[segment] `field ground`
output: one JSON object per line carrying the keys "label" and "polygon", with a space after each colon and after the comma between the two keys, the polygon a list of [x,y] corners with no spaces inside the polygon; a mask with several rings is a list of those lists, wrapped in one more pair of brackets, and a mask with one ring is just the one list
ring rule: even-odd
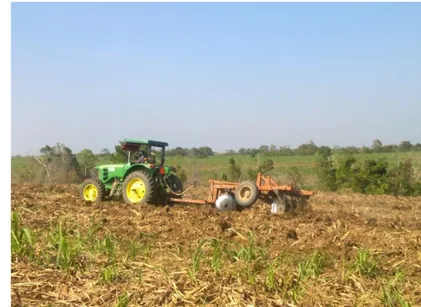
{"label": "field ground", "polygon": [[[301,212],[287,215],[271,214],[269,205],[257,203],[250,209],[239,212],[219,212],[209,206],[177,205],[169,207],[146,205],[140,207],[130,206],[117,201],[89,205],[80,199],[77,186],[13,185],[11,197],[13,216],[15,250],[12,256],[12,306],[23,306],[233,306],[421,306],[421,198],[320,193],[311,198],[309,206]],[[206,197],[206,188],[199,188],[191,193],[190,197]]]}
{"label": "field ground", "polygon": [[[245,176],[248,169],[256,167],[258,163],[258,158],[245,155],[217,155],[207,158],[177,157],[166,157],[166,165],[179,166],[184,170],[190,183],[194,181],[198,182],[204,186],[208,186],[208,179],[220,179],[223,173],[229,174],[229,159],[234,158],[237,164],[242,167],[243,176]],[[302,188],[309,189],[317,189],[318,185],[315,173],[317,165],[316,162],[317,156],[278,156],[274,157],[260,157],[261,162],[267,159],[272,159],[274,163],[274,169],[271,174],[279,183],[291,179],[291,171],[294,167],[300,174],[300,181]],[[370,158],[374,159],[385,158],[391,166],[399,162],[403,161],[407,158],[411,158],[417,170],[421,172],[421,152],[399,152],[395,153],[380,153],[356,154],[355,157],[362,160]],[[12,168],[12,172],[18,170],[24,166],[26,162],[25,157],[13,157],[11,161]],[[109,161],[100,160],[97,164],[108,163]]]}

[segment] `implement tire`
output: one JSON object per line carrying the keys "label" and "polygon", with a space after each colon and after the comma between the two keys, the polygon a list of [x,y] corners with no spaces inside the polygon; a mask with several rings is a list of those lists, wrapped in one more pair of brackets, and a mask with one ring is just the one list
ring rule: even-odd
{"label": "implement tire", "polygon": [[255,203],[259,196],[259,191],[257,186],[255,182],[251,181],[242,181],[235,189],[235,200],[237,204],[243,207],[248,207]]}

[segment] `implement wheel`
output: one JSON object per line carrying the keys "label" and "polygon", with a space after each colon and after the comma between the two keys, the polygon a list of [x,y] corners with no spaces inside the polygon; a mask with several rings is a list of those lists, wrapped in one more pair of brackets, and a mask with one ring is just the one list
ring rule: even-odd
{"label": "implement wheel", "polygon": [[100,201],[104,200],[105,194],[105,187],[103,183],[99,180],[95,178],[88,178],[90,179],[85,179],[80,188],[80,192],[82,197],[85,201],[94,202]]}
{"label": "implement wheel", "polygon": [[244,181],[239,184],[235,189],[235,200],[237,204],[243,207],[247,207],[250,206],[255,203],[259,196],[259,191],[255,182],[251,181]]}
{"label": "implement wheel", "polygon": [[129,204],[140,204],[149,203],[153,201],[156,194],[157,188],[157,184],[150,175],[142,171],[135,171],[127,176],[123,183],[122,191],[122,195],[125,202]]}

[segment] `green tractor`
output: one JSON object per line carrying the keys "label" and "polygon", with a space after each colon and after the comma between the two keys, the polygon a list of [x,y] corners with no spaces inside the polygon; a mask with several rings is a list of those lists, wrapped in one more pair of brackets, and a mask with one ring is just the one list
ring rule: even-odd
{"label": "green tractor", "polygon": [[[95,172],[93,176],[84,180],[81,186],[80,192],[84,200],[92,202],[102,201],[107,198],[123,196],[124,202],[130,204],[156,203],[162,198],[169,195],[172,197],[180,197],[183,190],[182,184],[179,178],[174,174],[177,171],[172,167],[164,166],[165,160],[165,148],[169,143],[149,140],[124,139],[120,142],[122,150],[128,152],[128,163],[100,165],[95,167]],[[156,150],[151,149],[156,148],[160,149],[160,158],[155,154]]]}

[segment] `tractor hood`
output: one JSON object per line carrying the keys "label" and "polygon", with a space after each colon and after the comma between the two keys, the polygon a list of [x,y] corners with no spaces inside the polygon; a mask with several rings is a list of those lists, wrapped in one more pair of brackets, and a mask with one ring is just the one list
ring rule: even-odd
{"label": "tractor hood", "polygon": [[113,169],[120,168],[124,167],[125,164],[123,163],[119,163],[121,164],[107,164],[99,165],[94,168],[99,169],[107,169],[111,170]]}

